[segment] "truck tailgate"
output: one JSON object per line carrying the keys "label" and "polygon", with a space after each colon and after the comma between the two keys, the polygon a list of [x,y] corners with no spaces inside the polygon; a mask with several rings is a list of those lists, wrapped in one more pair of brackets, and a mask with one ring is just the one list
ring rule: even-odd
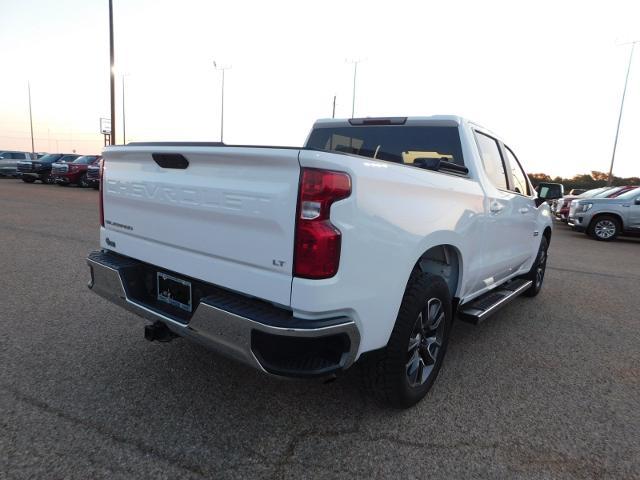
{"label": "truck tailgate", "polygon": [[[101,246],[105,248],[175,272],[280,304],[290,305],[295,222],[299,177],[298,149],[250,147],[177,146],[112,146],[104,151],[105,165],[103,183],[105,227],[101,229]],[[153,154],[180,154],[189,162],[186,168],[163,168],[153,159]]]}

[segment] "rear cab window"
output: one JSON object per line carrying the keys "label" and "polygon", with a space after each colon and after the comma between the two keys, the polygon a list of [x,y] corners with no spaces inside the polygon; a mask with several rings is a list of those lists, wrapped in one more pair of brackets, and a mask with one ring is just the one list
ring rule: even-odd
{"label": "rear cab window", "polygon": [[405,165],[412,166],[417,159],[438,159],[449,162],[459,166],[464,166],[459,130],[457,126],[436,126],[388,125],[366,125],[364,126],[337,126],[317,127],[312,131],[306,144],[306,148],[326,151],[347,153]]}

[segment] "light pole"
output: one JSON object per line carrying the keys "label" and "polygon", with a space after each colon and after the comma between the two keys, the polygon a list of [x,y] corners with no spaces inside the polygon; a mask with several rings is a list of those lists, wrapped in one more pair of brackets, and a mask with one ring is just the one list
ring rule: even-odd
{"label": "light pole", "polygon": [[34,141],[33,128],[32,115],[31,98],[30,87],[30,83],[28,80],[28,98],[29,110],[30,124],[31,138],[32,154],[35,154]]}
{"label": "light pole", "polygon": [[110,144],[115,146],[116,140],[116,130],[115,126],[116,122],[115,109],[115,89],[114,66],[114,46],[113,23],[113,13],[112,0],[109,0],[109,30],[110,52],[110,103],[111,123]]}
{"label": "light pole", "polygon": [[611,186],[613,179],[613,168],[619,134],[619,132],[623,110],[627,87],[629,75],[631,67],[635,45],[636,43],[640,43],[640,41],[634,41],[625,44],[632,44],[625,81],[621,103],[617,125],[614,143],[612,156],[610,168],[608,178],[608,185]]}
{"label": "light pole", "polygon": [[225,70],[231,69],[231,66],[218,66],[216,62],[217,61],[213,61],[214,69],[223,71],[222,72],[221,97],[221,115],[220,138],[220,142],[223,143],[224,119],[224,92],[225,74]]}

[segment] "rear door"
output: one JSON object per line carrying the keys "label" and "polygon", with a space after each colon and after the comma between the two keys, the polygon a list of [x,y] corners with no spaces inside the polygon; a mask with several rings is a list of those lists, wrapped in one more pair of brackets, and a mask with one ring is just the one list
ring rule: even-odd
{"label": "rear door", "polygon": [[503,144],[503,150],[509,181],[509,190],[514,193],[512,199],[514,215],[512,219],[514,235],[514,262],[513,269],[517,270],[531,262],[537,253],[542,232],[536,232],[536,223],[538,212],[538,207],[536,207],[532,189],[527,178],[526,174],[514,153],[509,147]]}
{"label": "rear door", "polygon": [[518,236],[513,221],[517,213],[513,200],[515,194],[509,190],[509,182],[503,154],[498,141],[489,135],[479,131],[474,131],[475,137],[487,182],[483,182],[487,198],[486,200],[483,238],[478,240],[483,242],[485,246],[482,254],[483,260],[479,279],[484,288],[490,287],[510,275],[516,262],[514,258],[516,254],[514,243]]}
{"label": "rear door", "polygon": [[151,146],[108,147],[104,153],[104,210],[105,228],[101,229],[101,240],[103,247],[175,272],[284,305],[290,304],[295,223],[299,176],[298,149],[195,146]]}

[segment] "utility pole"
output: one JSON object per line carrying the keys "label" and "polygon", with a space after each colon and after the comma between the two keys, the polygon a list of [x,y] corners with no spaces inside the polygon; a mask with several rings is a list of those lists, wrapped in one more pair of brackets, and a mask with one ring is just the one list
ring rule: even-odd
{"label": "utility pole", "polygon": [[125,105],[125,76],[123,73],[122,78],[122,113],[123,119],[122,117],[123,129],[123,144],[126,144],[126,126]]}
{"label": "utility pole", "polygon": [[628,42],[632,45],[629,60],[628,66],[626,74],[625,81],[621,103],[617,125],[614,143],[612,156],[610,168],[608,178],[608,185],[611,186],[613,181],[613,169],[617,145],[618,141],[619,133],[623,110],[627,87],[629,75],[632,63],[633,56],[635,45],[636,43],[640,43],[640,41],[634,41],[632,42]]}
{"label": "utility pole", "polygon": [[31,134],[31,138],[32,154],[35,154],[34,141],[33,129],[32,114],[31,100],[30,85],[30,81],[28,81],[28,95],[30,126]]}
{"label": "utility pole", "polygon": [[336,100],[336,95],[334,95],[333,99],[333,103],[332,118],[335,118],[335,114]]}
{"label": "utility pole", "polygon": [[109,0],[109,28],[110,50],[110,101],[111,123],[110,145],[115,145],[116,141],[116,130],[115,126],[116,122],[115,109],[115,89],[114,66],[114,46],[113,23],[113,13],[112,0]]}
{"label": "utility pole", "polygon": [[221,70],[222,72],[221,98],[221,115],[220,138],[220,142],[223,142],[224,120],[224,94],[225,74],[225,70],[230,69],[232,66],[218,66],[216,62],[217,61],[213,61],[214,68],[217,70]]}

